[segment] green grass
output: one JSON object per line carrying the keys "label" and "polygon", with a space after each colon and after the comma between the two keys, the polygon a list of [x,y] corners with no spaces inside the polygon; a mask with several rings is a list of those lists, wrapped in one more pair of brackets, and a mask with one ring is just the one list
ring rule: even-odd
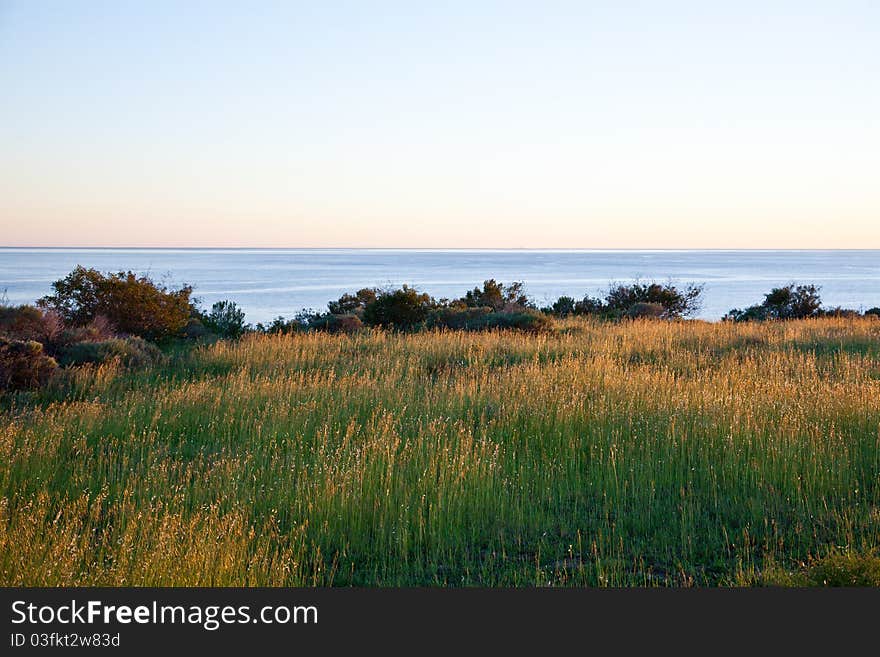
{"label": "green grass", "polygon": [[847,564],[855,564],[855,583],[872,583],[880,539],[880,320],[826,319],[767,324],[633,322],[614,325],[572,319],[541,336],[511,332],[262,336],[175,353],[160,367],[128,372],[114,365],[69,369],[44,393],[7,398],[0,419],[0,585],[514,585],[730,585],[847,582]]}

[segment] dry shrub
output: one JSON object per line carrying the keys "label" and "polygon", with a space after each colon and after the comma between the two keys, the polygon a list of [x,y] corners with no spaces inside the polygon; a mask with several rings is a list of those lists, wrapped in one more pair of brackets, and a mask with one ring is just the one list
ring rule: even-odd
{"label": "dry shrub", "polygon": [[0,337],[0,390],[16,390],[37,388],[46,384],[58,366],[56,361],[44,353],[42,344],[36,341],[12,340]]}
{"label": "dry shrub", "polygon": [[155,345],[137,337],[126,337],[93,342],[78,342],[67,346],[62,349],[59,356],[61,366],[72,366],[88,364],[102,364],[114,359],[118,359],[122,365],[131,368],[145,367],[161,361],[162,353]]}
{"label": "dry shrub", "polygon": [[28,305],[18,306],[0,306],[0,335],[14,340],[33,341],[45,344],[54,341],[63,330],[63,323],[59,315],[51,311],[44,311],[36,307]]}

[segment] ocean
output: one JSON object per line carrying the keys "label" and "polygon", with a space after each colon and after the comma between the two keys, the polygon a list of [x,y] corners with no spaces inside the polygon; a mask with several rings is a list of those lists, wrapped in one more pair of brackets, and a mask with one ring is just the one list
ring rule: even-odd
{"label": "ocean", "polygon": [[791,282],[818,284],[825,304],[858,309],[880,306],[880,250],[492,250],[352,249],[0,248],[0,291],[10,303],[30,303],[50,292],[50,284],[78,265],[109,271],[129,270],[144,273],[171,286],[192,284],[197,297],[206,308],[218,300],[231,299],[245,310],[249,322],[265,322],[279,315],[290,317],[304,308],[325,309],[327,301],[362,287],[409,284],[438,297],[457,298],[489,277],[501,282],[524,281],[529,295],[541,305],[560,296],[601,295],[611,282],[649,281],[704,284],[705,290],[699,318],[718,319],[731,308],[759,303],[770,288]]}

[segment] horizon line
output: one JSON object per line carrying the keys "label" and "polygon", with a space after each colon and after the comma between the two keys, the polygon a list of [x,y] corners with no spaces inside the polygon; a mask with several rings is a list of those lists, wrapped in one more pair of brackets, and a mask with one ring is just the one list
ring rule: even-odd
{"label": "horizon line", "polygon": [[45,246],[41,245],[0,245],[0,249],[14,250],[40,249],[49,250],[228,250],[250,250],[254,251],[289,250],[303,250],[322,251],[337,250],[360,251],[555,251],[570,252],[665,251],[673,252],[692,251],[879,251],[880,246],[874,247],[435,247],[413,246],[395,247],[371,246],[188,246],[168,245],[164,246],[148,245],[116,246],[98,245]]}

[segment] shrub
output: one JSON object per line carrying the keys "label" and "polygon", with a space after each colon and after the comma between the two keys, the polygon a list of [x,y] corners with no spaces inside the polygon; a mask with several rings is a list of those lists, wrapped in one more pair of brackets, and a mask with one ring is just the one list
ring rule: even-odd
{"label": "shrub", "polygon": [[566,317],[570,315],[575,315],[577,303],[573,297],[563,296],[557,299],[549,308],[543,309],[549,314],[559,317]]}
{"label": "shrub", "polygon": [[280,316],[273,321],[270,332],[291,333],[301,331],[307,331],[323,322],[328,313],[324,313],[310,309],[304,309],[299,312],[290,320],[286,320]]}
{"label": "shrub", "polygon": [[470,291],[460,300],[465,306],[473,308],[478,307],[487,307],[497,311],[514,306],[523,308],[533,306],[524,291],[524,282],[515,282],[505,285],[497,282],[493,279],[484,280],[482,289],[476,287]]}
{"label": "shrub", "polygon": [[426,322],[426,328],[442,328],[452,330],[470,330],[472,326],[484,323],[487,315],[492,314],[492,310],[488,307],[475,307],[473,308],[456,306],[438,308],[432,311]]}
{"label": "shrub", "polygon": [[112,339],[118,337],[107,319],[102,316],[98,316],[84,326],[66,327],[51,340],[45,343],[47,352],[56,357],[66,347],[76,343],[85,342],[98,342]]}
{"label": "shrub", "polygon": [[742,309],[732,309],[721,318],[726,321],[744,322],[745,321],[762,321],[771,319],[769,312],[763,305],[755,305]]}
{"label": "shrub", "polygon": [[453,330],[478,331],[500,329],[506,329],[533,332],[545,331],[553,327],[553,321],[545,314],[533,309],[523,309],[512,311],[493,312],[487,306],[478,308],[441,308],[432,313],[426,324],[428,328],[443,328]]}
{"label": "shrub", "polygon": [[864,315],[867,316],[875,316],[880,317],[880,307],[874,307],[865,311]]}
{"label": "shrub", "polygon": [[245,313],[232,301],[225,300],[213,303],[210,313],[202,317],[202,322],[207,329],[224,338],[236,339],[242,336],[248,329],[245,319]]}
{"label": "shrub", "polygon": [[186,339],[191,340],[198,340],[210,335],[211,333],[200,318],[196,317],[191,317],[188,321],[182,332],[182,336]]}
{"label": "shrub", "polygon": [[[255,330],[262,333],[279,334],[287,334],[306,329],[309,319],[307,318],[301,322],[296,319],[288,320],[279,315],[268,324],[256,323]],[[313,313],[308,316],[310,317],[319,315]]]}
{"label": "shrub", "polygon": [[550,306],[543,308],[541,312],[559,317],[565,317],[573,315],[597,315],[606,313],[606,309],[602,300],[587,296],[580,300],[576,300],[568,296],[562,296]]}
{"label": "shrub", "polygon": [[517,311],[509,311],[492,313],[488,315],[474,326],[470,327],[470,330],[501,329],[507,329],[531,332],[540,332],[550,330],[554,325],[552,320],[548,316],[533,309],[524,309]]}
{"label": "shrub", "polygon": [[42,344],[35,341],[13,340],[0,337],[0,390],[19,390],[39,387],[45,384],[57,368],[57,364],[55,360],[44,353]]}
{"label": "shrub", "polygon": [[703,287],[695,284],[689,284],[683,290],[671,284],[645,283],[637,282],[629,285],[619,284],[611,286],[604,300],[588,296],[578,301],[566,296],[561,297],[549,307],[543,310],[548,314],[561,317],[572,315],[590,315],[613,319],[643,317],[654,317],[668,319],[690,316],[699,311]]}
{"label": "shrub", "polygon": [[132,368],[145,367],[160,361],[163,353],[154,345],[138,337],[118,338],[96,342],[79,342],[64,347],[59,356],[59,361],[62,366],[74,366],[88,364],[101,364],[115,359],[125,366]]}
{"label": "shrub", "polygon": [[626,316],[631,319],[646,318],[663,318],[667,312],[663,305],[659,303],[643,302],[639,302],[632,305],[626,312]]}
{"label": "shrub", "polygon": [[778,319],[802,319],[818,316],[822,314],[819,288],[814,285],[796,285],[792,283],[786,286],[775,288],[765,295],[764,301],[759,305],[751,306],[745,309],[731,309],[723,319],[737,321],[758,321]]}
{"label": "shrub", "polygon": [[191,308],[190,297],[193,288],[185,286],[177,290],[170,290],[153,282],[149,277],[136,275],[131,271],[105,274],[78,266],[68,276],[52,283],[54,293],[39,300],[38,306],[56,311],[68,325],[75,326],[87,325],[102,315],[120,332],[136,335],[149,339],[161,339],[179,334],[189,321]]}
{"label": "shrub", "polygon": [[352,333],[362,329],[364,325],[361,319],[356,315],[351,314],[345,315],[325,314],[313,318],[308,324],[309,329],[317,330],[332,333]]}
{"label": "shrub", "polygon": [[361,316],[368,305],[376,301],[379,291],[375,288],[364,288],[353,294],[344,294],[336,301],[332,301],[328,303],[328,308],[331,315],[356,315]]}
{"label": "shrub", "polygon": [[819,288],[814,285],[790,285],[779,288],[775,288],[765,296],[764,306],[771,310],[771,314],[780,319],[799,319],[816,316],[821,308],[821,299],[819,295]]}
{"label": "shrub", "polygon": [[348,314],[336,315],[329,313],[322,313],[311,310],[302,310],[292,319],[288,320],[281,316],[276,317],[272,322],[266,325],[258,323],[254,329],[259,332],[273,334],[287,334],[311,330],[332,333],[352,333],[364,328],[364,323],[357,314]]}
{"label": "shrub", "polygon": [[606,310],[604,304],[600,299],[592,297],[586,296],[575,304],[574,315],[590,315],[601,314]]}
{"label": "shrub", "polygon": [[46,312],[34,306],[26,305],[18,306],[0,306],[0,335],[16,340],[35,341],[45,344],[56,339],[63,329],[63,323],[58,315],[53,312]]}
{"label": "shrub", "polygon": [[865,553],[833,553],[821,558],[811,558],[801,570],[790,572],[778,567],[767,568],[760,580],[763,585],[804,587],[808,586],[831,587],[880,587],[880,556],[872,552]]}
{"label": "shrub", "polygon": [[837,306],[832,308],[822,308],[818,310],[817,315],[818,316],[840,318],[855,318],[861,316],[857,310]]}
{"label": "shrub", "polygon": [[880,557],[869,554],[836,554],[830,555],[811,564],[806,573],[807,584],[818,586],[843,587],[866,586],[875,587],[880,586]]}
{"label": "shrub", "polygon": [[411,329],[426,320],[430,311],[436,307],[436,302],[428,295],[404,284],[402,288],[391,290],[380,291],[374,301],[366,305],[363,315],[363,321],[366,325],[400,329],[404,330]]}
{"label": "shrub", "polygon": [[627,315],[636,304],[657,304],[663,308],[662,317],[667,318],[677,318],[691,316],[699,310],[703,289],[702,285],[690,284],[683,290],[671,284],[662,285],[657,283],[641,283],[637,282],[629,285],[618,284],[611,287],[608,292],[605,300],[604,309],[613,316]]}

